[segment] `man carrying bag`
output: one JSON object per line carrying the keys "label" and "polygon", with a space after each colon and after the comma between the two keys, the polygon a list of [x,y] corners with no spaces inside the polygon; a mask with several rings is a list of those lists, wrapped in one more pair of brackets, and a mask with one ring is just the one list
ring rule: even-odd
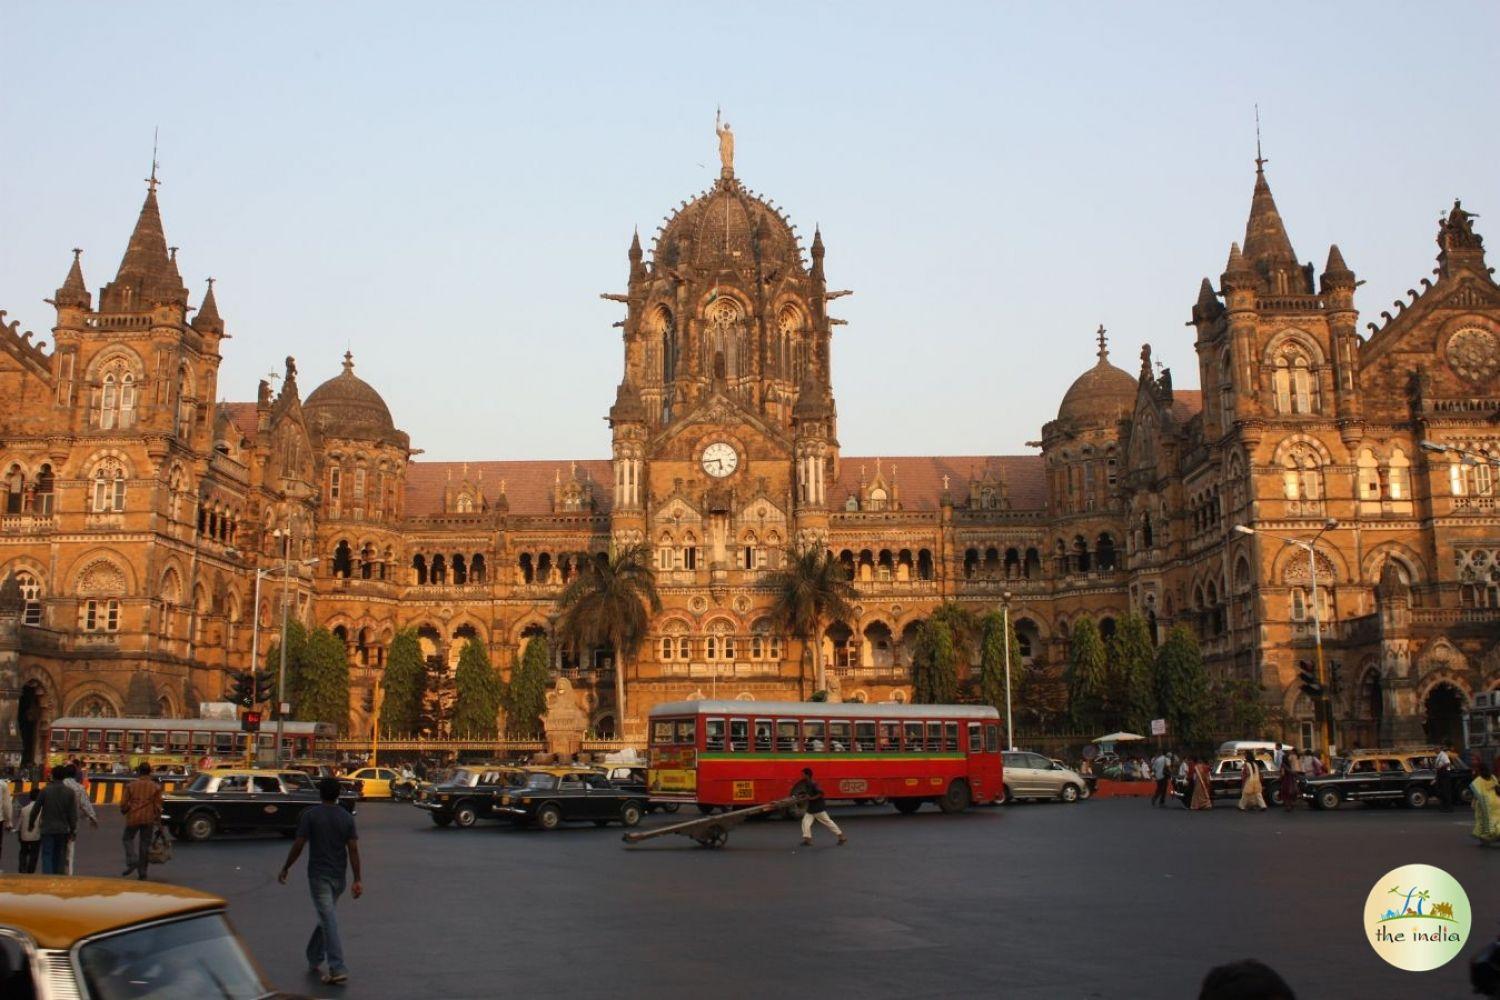
{"label": "man carrying bag", "polygon": [[135,871],[139,880],[147,880],[149,863],[152,859],[153,836],[158,829],[163,810],[163,794],[160,786],[151,776],[151,766],[143,761],[137,767],[137,777],[125,789],[121,799],[121,810],[125,817],[125,828],[123,838],[126,866],[122,878]]}

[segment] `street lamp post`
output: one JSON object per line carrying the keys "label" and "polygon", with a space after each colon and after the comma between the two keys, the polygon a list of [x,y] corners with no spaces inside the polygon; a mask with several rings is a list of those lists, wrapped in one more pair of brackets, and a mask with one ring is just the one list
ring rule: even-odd
{"label": "street lamp post", "polygon": [[1013,732],[1011,676],[1009,604],[1011,599],[1011,593],[1007,590],[1002,596],[1003,636],[1006,702],[1007,743],[1012,751],[1016,750]]}
{"label": "street lamp post", "polygon": [[[289,518],[286,536],[286,544],[283,552],[284,568],[283,608],[279,657],[278,685],[275,739],[275,760],[278,767],[282,762],[285,707],[285,688],[287,653],[287,638],[290,598],[290,573],[292,557],[292,523]],[[279,528],[273,533],[278,539],[282,536]]]}
{"label": "street lamp post", "polygon": [[1330,747],[1333,741],[1332,722],[1332,707],[1325,666],[1321,635],[1320,603],[1317,579],[1316,558],[1316,544],[1323,534],[1337,527],[1337,519],[1329,518],[1310,541],[1259,530],[1246,525],[1237,525],[1235,530],[1246,535],[1265,534],[1302,548],[1308,553],[1315,652],[1315,675],[1319,690],[1315,704],[1315,711],[1319,724],[1321,741],[1320,756],[1326,766],[1329,762]]}

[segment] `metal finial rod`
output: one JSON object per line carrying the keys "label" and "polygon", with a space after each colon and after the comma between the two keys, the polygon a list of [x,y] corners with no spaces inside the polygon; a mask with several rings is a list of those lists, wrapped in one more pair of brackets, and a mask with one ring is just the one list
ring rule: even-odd
{"label": "metal finial rod", "polygon": [[160,183],[157,177],[157,171],[159,166],[158,159],[159,133],[159,126],[153,128],[153,146],[151,168],[150,175],[147,181],[148,185],[148,190],[154,192]]}
{"label": "metal finial rod", "polygon": [[1106,329],[1101,323],[1097,331],[1097,338],[1099,346],[1098,353],[1098,357],[1102,360],[1106,360],[1108,356]]}
{"label": "metal finial rod", "polygon": [[1262,151],[1260,121],[1258,110],[1258,102],[1254,106],[1257,154],[1255,161],[1258,173],[1263,172],[1263,165],[1269,161],[1263,157]]}

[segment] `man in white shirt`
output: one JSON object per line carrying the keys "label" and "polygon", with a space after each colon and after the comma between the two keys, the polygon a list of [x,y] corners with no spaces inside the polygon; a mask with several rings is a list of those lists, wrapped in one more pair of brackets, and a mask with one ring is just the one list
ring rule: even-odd
{"label": "man in white shirt", "polygon": [[1434,762],[1436,790],[1439,796],[1442,812],[1452,812],[1452,791],[1451,787],[1452,771],[1452,759],[1446,746],[1440,746]]}
{"label": "man in white shirt", "polygon": [[1155,806],[1165,807],[1170,773],[1170,760],[1167,754],[1163,749],[1153,760],[1151,764],[1151,772],[1156,784],[1151,804]]}
{"label": "man in white shirt", "polygon": [[[87,791],[78,779],[78,765],[68,765],[68,773],[63,783],[73,790],[81,812],[87,819],[94,830],[98,828],[97,813]],[[74,875],[74,861],[76,842],[75,838],[68,841],[67,847],[65,875]]]}

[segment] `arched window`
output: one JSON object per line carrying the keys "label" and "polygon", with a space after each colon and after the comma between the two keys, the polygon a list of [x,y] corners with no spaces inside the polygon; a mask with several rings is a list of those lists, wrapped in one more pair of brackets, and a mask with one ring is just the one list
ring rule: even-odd
{"label": "arched window", "polygon": [[1367,501],[1379,500],[1380,496],[1380,482],[1377,461],[1372,451],[1368,448],[1360,450],[1357,460],[1358,496],[1360,500]]}
{"label": "arched window", "polygon": [[1283,414],[1293,414],[1304,415],[1318,412],[1319,406],[1316,374],[1307,355],[1297,348],[1289,346],[1276,358],[1273,378],[1276,412]]}
{"label": "arched window", "polygon": [[1308,445],[1299,443],[1288,449],[1282,459],[1285,497],[1290,500],[1320,500],[1323,494],[1319,455]]}
{"label": "arched window", "polygon": [[101,376],[97,424],[101,429],[128,428],[133,425],[136,400],[136,379],[127,362],[122,358],[117,358],[106,364]]}
{"label": "arched window", "polygon": [[119,568],[108,562],[100,560],[88,566],[78,579],[78,594],[80,598],[79,619],[80,628],[89,632],[117,632],[120,625],[120,598],[126,590],[126,578]]}
{"label": "arched window", "polygon": [[473,502],[471,497],[466,492],[457,498],[456,505],[456,511],[459,513],[472,513],[473,509]]}
{"label": "arched window", "polygon": [[16,575],[23,604],[22,621],[23,625],[36,626],[42,625],[42,588],[36,576],[27,571],[19,571]]}
{"label": "arched window", "polygon": [[1388,473],[1388,490],[1391,500],[1407,500],[1411,499],[1410,466],[1409,461],[1400,447],[1395,447],[1392,451]]}
{"label": "arched window", "polygon": [[352,571],[352,553],[351,548],[347,540],[341,540],[335,548],[331,564],[332,575],[339,578],[348,579]]}
{"label": "arched window", "polygon": [[101,463],[95,470],[93,478],[92,505],[91,509],[93,513],[118,512],[124,510],[126,481],[123,466],[116,460],[110,459]]}
{"label": "arched window", "polygon": [[5,484],[5,512],[11,514],[18,514],[22,512],[25,486],[25,476],[19,464],[13,464],[6,473]]}

